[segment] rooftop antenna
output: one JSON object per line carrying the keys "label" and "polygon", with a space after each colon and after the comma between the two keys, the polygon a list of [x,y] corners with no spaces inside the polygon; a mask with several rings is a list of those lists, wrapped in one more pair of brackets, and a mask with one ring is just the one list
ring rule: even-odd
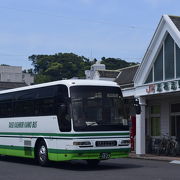
{"label": "rooftop antenna", "polygon": [[90,54],[90,60],[92,61],[93,60],[92,53],[92,49],[91,47]]}

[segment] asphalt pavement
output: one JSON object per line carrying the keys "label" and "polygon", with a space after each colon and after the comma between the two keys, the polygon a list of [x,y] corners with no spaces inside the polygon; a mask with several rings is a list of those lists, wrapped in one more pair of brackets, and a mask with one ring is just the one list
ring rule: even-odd
{"label": "asphalt pavement", "polygon": [[35,164],[33,160],[20,158],[10,157],[3,157],[0,161],[0,180],[117,180],[176,180],[180,180],[180,164],[171,164],[167,161],[159,161],[139,159],[126,158],[111,160],[102,161],[98,167],[90,167],[83,161],[76,161],[65,163],[50,163],[50,167],[41,167]]}

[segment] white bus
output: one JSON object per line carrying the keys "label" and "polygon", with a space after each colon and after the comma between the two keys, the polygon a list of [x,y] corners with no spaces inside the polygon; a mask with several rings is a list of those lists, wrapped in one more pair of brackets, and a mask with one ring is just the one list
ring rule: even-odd
{"label": "white bus", "polygon": [[123,101],[121,90],[115,82],[88,80],[63,80],[59,81],[53,82],[30,86],[26,87],[0,91],[0,155],[17,156],[31,158],[36,158],[40,165],[45,166],[49,161],[85,160],[91,165],[96,165],[102,160],[113,158],[127,157],[130,150],[130,139],[128,123],[125,117]]}

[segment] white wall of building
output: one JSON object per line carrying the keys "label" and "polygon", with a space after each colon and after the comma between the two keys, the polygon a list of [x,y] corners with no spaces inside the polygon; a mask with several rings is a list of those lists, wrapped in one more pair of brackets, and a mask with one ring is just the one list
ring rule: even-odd
{"label": "white wall of building", "polygon": [[114,78],[100,78],[100,80],[110,81],[114,81],[116,79]]}
{"label": "white wall of building", "polygon": [[100,74],[99,76],[98,70],[105,70],[106,68],[104,64],[100,64],[100,62],[95,62],[97,63],[92,65],[90,70],[87,70],[85,71],[86,79],[90,79],[99,80],[100,78]]}
{"label": "white wall of building", "polygon": [[30,85],[34,83],[34,76],[30,75],[32,74],[27,73],[23,73],[22,76],[22,81],[24,82],[28,85]]}
{"label": "white wall of building", "polygon": [[22,67],[16,66],[0,66],[0,81],[5,82],[22,82]]}
{"label": "white wall of building", "polygon": [[164,96],[164,98],[160,97],[159,99],[155,100],[151,100],[148,104],[148,111],[147,109],[148,113],[146,114],[147,122],[147,128],[148,126],[147,131],[148,129],[147,134],[150,135],[150,107],[153,105],[160,105],[161,109],[160,118],[160,124],[161,136],[166,135],[170,135],[170,118],[171,114],[170,110],[171,104],[180,103],[180,97],[178,96],[170,97],[172,96],[168,97]]}
{"label": "white wall of building", "polygon": [[34,78],[31,74],[27,73],[22,73],[22,67],[18,66],[0,66],[0,82],[24,82],[28,85],[32,84],[33,82],[34,84]]}

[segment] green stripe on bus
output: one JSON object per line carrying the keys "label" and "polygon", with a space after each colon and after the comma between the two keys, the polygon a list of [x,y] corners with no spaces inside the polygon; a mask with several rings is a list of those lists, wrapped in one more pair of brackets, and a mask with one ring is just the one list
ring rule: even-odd
{"label": "green stripe on bus", "polygon": [[[48,153],[49,159],[55,161],[62,161],[75,160],[79,160],[96,159],[101,159],[100,156],[100,152],[95,152],[97,153],[91,152],[87,152],[89,153],[67,153],[69,154],[65,153],[58,154],[52,153]],[[110,155],[110,159],[114,159],[119,158],[127,157],[129,156],[128,154],[130,153],[126,152],[111,152]]]}
{"label": "green stripe on bus", "polygon": [[[57,149],[48,149],[48,155],[50,160],[57,161],[63,161],[75,159],[99,159],[100,155],[100,153],[102,153],[106,152],[111,154],[111,157],[109,158],[117,158],[124,157],[128,157],[128,154],[130,151],[129,147],[124,149],[107,149],[89,150],[75,150]],[[0,154],[12,156],[17,156],[21,157],[34,158],[34,148],[30,148],[30,154],[26,154],[26,152],[25,147],[20,146],[16,146],[0,145]]]}
{"label": "green stripe on bus", "polygon": [[0,145],[0,149],[7,149],[20,150],[24,150],[24,147],[20,146],[14,146],[4,145]]}
{"label": "green stripe on bus", "polygon": [[4,155],[15,156],[21,157],[34,158],[34,148],[30,147],[15,146],[1,145],[0,146],[0,154]]}
{"label": "green stripe on bus", "polygon": [[56,136],[69,137],[73,137],[88,136],[120,136],[129,135],[129,131],[128,133],[122,133],[124,132],[120,133],[91,133],[93,134],[89,133],[75,134],[69,134],[53,133],[32,133],[16,132],[0,132],[0,135],[24,135],[39,136]]}

